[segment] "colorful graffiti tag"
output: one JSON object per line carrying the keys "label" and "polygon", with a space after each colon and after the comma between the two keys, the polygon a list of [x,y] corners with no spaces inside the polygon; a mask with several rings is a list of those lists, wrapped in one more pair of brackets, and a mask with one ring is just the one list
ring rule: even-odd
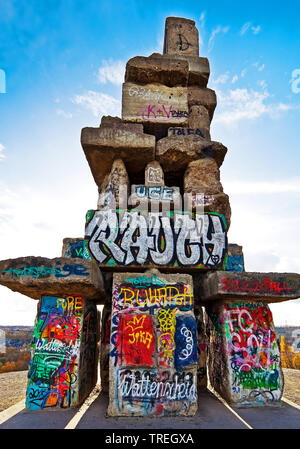
{"label": "colorful graffiti tag", "polygon": [[170,213],[164,216],[159,212],[149,212],[145,216],[139,211],[126,212],[122,215],[118,212],[111,210],[98,210],[87,214],[88,219],[85,231],[88,242],[88,248],[93,257],[99,264],[108,265],[121,265],[125,266],[138,265],[179,266],[201,268],[209,267],[222,268],[227,250],[227,239],[225,218],[221,215],[205,213],[192,215],[181,213]]}
{"label": "colorful graffiti tag", "polygon": [[271,312],[267,305],[261,304],[244,303],[238,304],[233,303],[224,305],[225,321],[225,330],[227,342],[227,347],[232,377],[232,391],[239,397],[241,402],[268,402],[280,399],[281,393],[280,362],[280,353],[273,325]]}
{"label": "colorful graffiti tag", "polygon": [[80,296],[56,297],[42,296],[40,303],[36,320],[32,345],[32,357],[28,374],[28,384],[26,402],[26,406],[31,409],[36,409],[59,406],[64,408],[72,405],[77,402],[78,386],[78,374],[80,343],[80,336],[83,323],[83,300]]}

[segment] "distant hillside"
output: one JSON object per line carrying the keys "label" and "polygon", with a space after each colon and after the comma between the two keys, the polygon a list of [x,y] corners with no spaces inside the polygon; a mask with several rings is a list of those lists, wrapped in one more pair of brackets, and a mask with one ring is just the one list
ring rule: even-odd
{"label": "distant hillside", "polygon": [[24,346],[30,345],[32,339],[33,331],[33,326],[0,326],[1,331],[5,332],[5,347],[21,348]]}
{"label": "distant hillside", "polygon": [[0,335],[1,339],[0,346],[0,373],[15,371],[20,371],[27,370],[30,359],[30,345],[33,334],[33,326],[0,326]]}

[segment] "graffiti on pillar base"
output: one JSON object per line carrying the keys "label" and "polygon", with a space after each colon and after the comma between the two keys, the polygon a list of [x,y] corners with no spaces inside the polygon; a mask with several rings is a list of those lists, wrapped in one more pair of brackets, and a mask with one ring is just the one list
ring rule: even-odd
{"label": "graffiti on pillar base", "polygon": [[83,301],[80,296],[56,297],[42,296],[39,306],[38,312],[35,324],[33,341],[31,345],[32,349],[32,357],[28,374],[28,385],[26,399],[26,406],[31,409],[39,409],[47,407],[69,407],[77,400],[78,380],[78,371],[80,344],[80,335],[83,322]]}
{"label": "graffiti on pillar base", "polygon": [[174,266],[201,268],[222,268],[227,250],[227,243],[226,224],[223,216],[215,213],[195,214],[191,216],[189,214],[168,212],[170,213],[163,216],[161,212],[149,212],[145,216],[139,211],[125,211],[123,215],[113,210],[99,210],[88,214],[89,218],[86,225],[86,237],[89,251],[95,260],[101,265],[112,266],[118,265],[127,266],[143,265]]}
{"label": "graffiti on pillar base", "polygon": [[142,280],[135,282],[137,274],[124,273],[121,281],[115,280],[113,285],[112,304],[110,367],[110,391],[115,391],[110,396],[110,408],[116,416],[131,415],[139,416],[144,415],[195,414],[197,399],[196,383],[197,373],[197,330],[195,317],[192,312],[194,303],[192,288],[187,282],[186,275],[178,275],[177,282],[168,282],[166,274],[160,279],[160,273],[150,275],[146,271],[147,288]]}
{"label": "graffiti on pillar base", "polygon": [[280,360],[280,353],[272,323],[272,317],[271,312],[267,305],[246,303],[234,304],[225,304],[225,330],[227,342],[228,354],[230,362],[232,381],[232,392],[240,397],[240,402],[269,402],[280,399],[281,395]]}

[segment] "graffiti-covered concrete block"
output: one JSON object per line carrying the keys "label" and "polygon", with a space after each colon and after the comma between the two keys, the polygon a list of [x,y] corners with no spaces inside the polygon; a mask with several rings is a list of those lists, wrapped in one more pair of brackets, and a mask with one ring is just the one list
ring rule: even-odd
{"label": "graffiti-covered concrete block", "polygon": [[170,55],[176,54],[185,55],[199,56],[199,34],[197,29],[193,20],[184,18],[176,17],[167,17],[165,23],[164,48],[163,53]]}
{"label": "graffiti-covered concrete block", "polygon": [[109,387],[109,403],[108,414],[112,416],[126,416],[195,415],[197,408],[197,324],[193,310],[194,302],[192,276],[179,274],[173,275],[162,274],[157,270],[150,270],[143,273],[124,273],[114,274],[112,305]]}
{"label": "graffiti-covered concrete block", "polygon": [[127,82],[123,84],[122,97],[122,119],[128,122],[162,124],[183,126],[187,124],[188,120],[188,112],[187,91],[187,87],[169,87],[158,84],[149,84],[141,86],[133,83]]}
{"label": "graffiti-covered concrete block", "polygon": [[66,408],[81,404],[93,389],[97,380],[97,366],[98,362],[97,339],[99,323],[97,317],[97,310],[94,302],[85,300],[80,296],[42,296],[38,304],[38,309],[31,346],[31,360],[28,375],[28,384],[26,398],[26,406],[33,410],[54,407]]}
{"label": "graffiti-covered concrete block", "polygon": [[202,287],[200,293],[202,301],[207,302],[219,299],[229,299],[239,301],[245,298],[263,300],[268,303],[285,301],[286,300],[295,299],[300,297],[300,274],[294,273],[268,273],[246,272],[238,272],[220,271],[215,274],[206,273],[203,277]]}
{"label": "graffiti-covered concrete block", "polygon": [[214,389],[229,403],[238,406],[276,405],[282,396],[283,388],[283,376],[281,368],[279,345],[277,339],[270,309],[264,302],[254,302],[246,300],[242,302],[234,302],[230,301],[222,302],[218,301],[210,304],[206,309],[207,313],[207,332],[210,340],[208,365],[210,382]]}
{"label": "graffiti-covered concrete block", "polygon": [[41,295],[46,295],[51,296],[77,293],[87,298],[101,301],[104,295],[103,278],[98,266],[93,260],[61,258],[48,259],[48,258],[30,256],[0,261],[0,284],[34,299],[39,299]]}
{"label": "graffiti-covered concrete block", "polygon": [[86,241],[81,237],[77,238],[64,238],[63,240],[62,255],[63,258],[76,258],[92,260],[92,258],[87,248]]}
{"label": "graffiti-covered concrete block", "polygon": [[155,149],[155,137],[141,132],[121,127],[120,128],[103,126],[99,128],[84,127],[81,132],[81,143],[87,160],[96,184],[100,187],[104,180],[104,176],[110,172],[114,159],[122,159],[130,176],[137,176],[140,172],[143,177],[145,165],[149,162],[154,159]]}
{"label": "graffiti-covered concrete block", "polygon": [[227,251],[227,240],[226,223],[223,216],[216,214],[188,214],[179,212],[168,211],[164,214],[160,212],[146,212],[136,210],[123,212],[108,210],[95,211],[91,210],[87,214],[87,218],[85,231],[88,251],[101,267],[117,267],[124,270],[128,267],[167,267],[179,271],[222,269]]}
{"label": "graffiti-covered concrete block", "polygon": [[129,202],[130,205],[135,207],[140,204],[144,205],[148,205],[148,201],[154,202],[159,203],[164,203],[170,205],[175,203],[177,208],[179,209],[183,206],[179,204],[181,200],[179,187],[169,187],[165,186],[164,175],[163,171],[158,161],[153,161],[146,165],[145,172],[145,185],[131,185],[131,196]]}
{"label": "graffiti-covered concrete block", "polygon": [[245,270],[244,258],[243,251],[243,247],[239,245],[235,244],[230,244],[229,242],[228,247],[228,252],[226,262],[225,270],[227,271],[240,272],[244,272]]}

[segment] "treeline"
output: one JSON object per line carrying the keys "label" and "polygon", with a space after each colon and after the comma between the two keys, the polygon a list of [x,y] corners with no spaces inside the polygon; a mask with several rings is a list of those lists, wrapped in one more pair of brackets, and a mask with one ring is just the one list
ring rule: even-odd
{"label": "treeline", "polygon": [[294,352],[293,348],[286,343],[286,340],[284,336],[281,336],[280,344],[281,358],[281,363],[283,368],[298,369],[300,369],[300,352]]}
{"label": "treeline", "polygon": [[0,355],[0,373],[4,373],[12,371],[20,371],[27,370],[30,359],[30,345],[25,345],[20,350],[10,346],[6,347],[6,352],[1,354]]}

